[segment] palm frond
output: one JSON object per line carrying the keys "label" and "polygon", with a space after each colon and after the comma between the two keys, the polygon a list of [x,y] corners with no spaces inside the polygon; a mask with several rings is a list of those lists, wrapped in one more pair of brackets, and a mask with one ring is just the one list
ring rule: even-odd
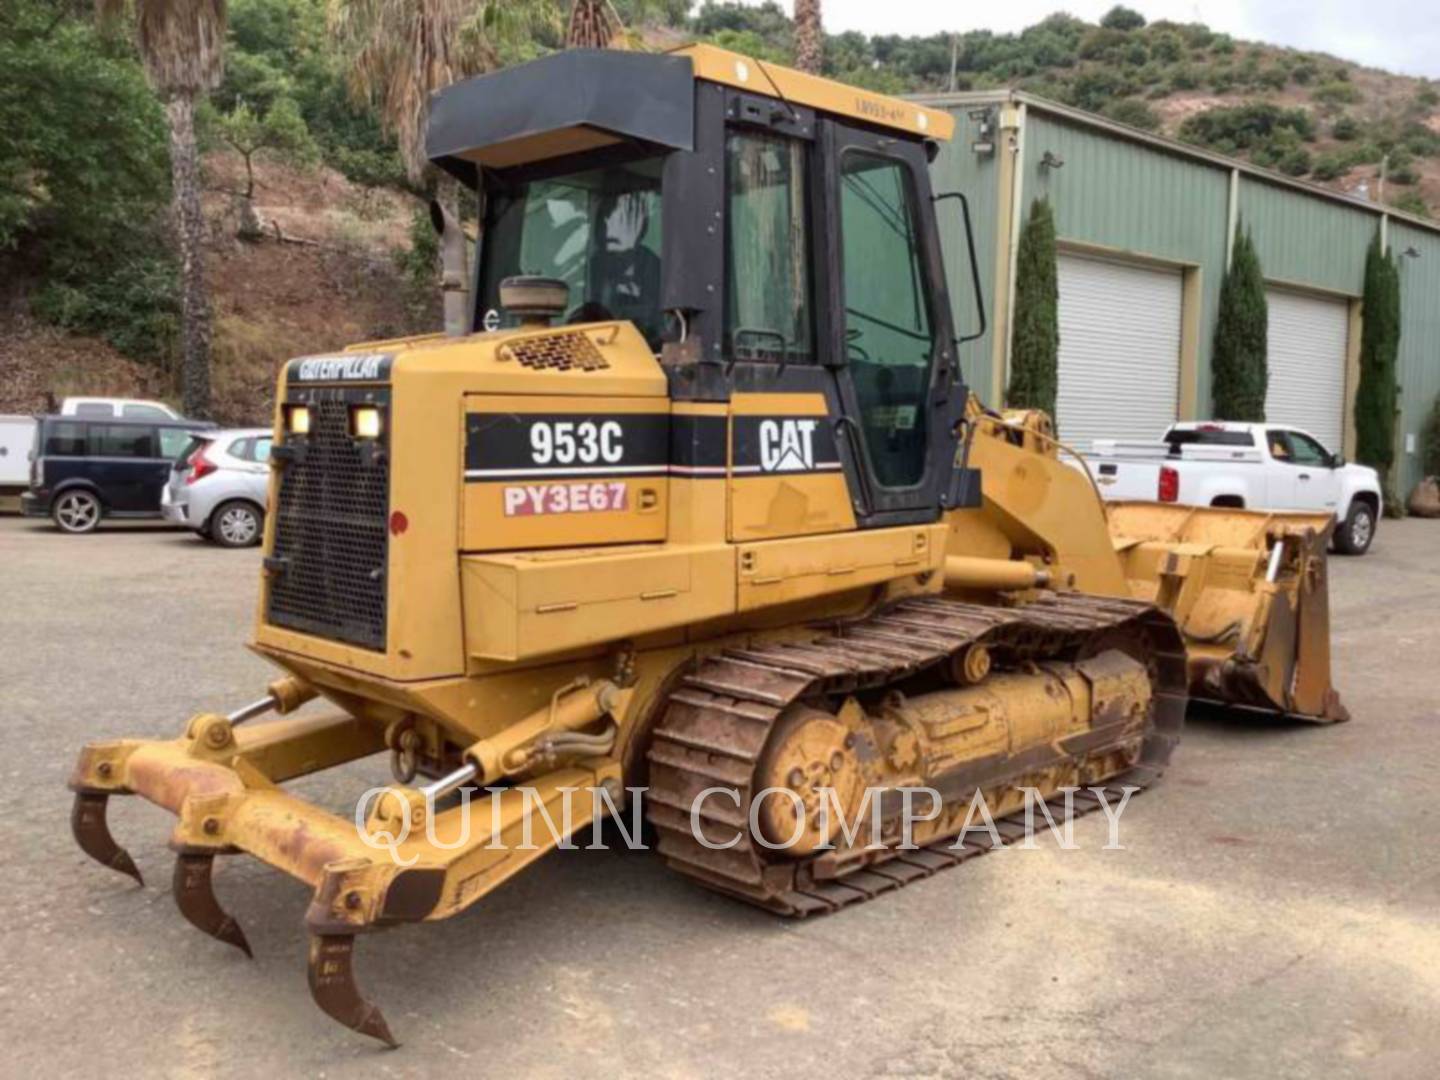
{"label": "palm frond", "polygon": [[499,63],[495,42],[527,9],[535,6],[533,0],[485,0],[329,0],[329,23],[338,43],[350,60],[349,83],[353,96],[377,107],[386,130],[393,134],[410,177],[418,182],[427,164],[423,141],[431,94],[460,79],[493,69]]}
{"label": "palm frond", "polygon": [[217,87],[223,75],[227,16],[227,0],[96,0],[97,13],[105,21],[134,13],[137,43],[149,81],[161,95],[198,93]]}

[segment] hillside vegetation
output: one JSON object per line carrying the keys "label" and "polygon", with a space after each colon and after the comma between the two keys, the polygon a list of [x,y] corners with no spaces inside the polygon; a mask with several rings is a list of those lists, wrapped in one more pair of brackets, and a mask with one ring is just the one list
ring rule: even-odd
{"label": "hillside vegetation", "polygon": [[[215,418],[246,423],[266,419],[275,367],[287,357],[367,338],[429,330],[437,324],[435,248],[424,207],[431,181],[413,181],[372,106],[353,95],[352,74],[327,27],[327,0],[230,0],[225,76],[200,110],[208,282],[215,313]],[[178,271],[168,219],[170,177],[164,111],[147,83],[128,28],[97,25],[90,0],[0,0],[0,294],[0,411],[34,410],[66,392],[132,392],[174,397],[179,304]],[[1098,25],[1056,14],[1017,34],[968,33],[906,38],[843,33],[825,38],[825,74],[891,93],[1016,87],[1339,189],[1377,198],[1383,161],[1386,202],[1420,215],[1440,208],[1440,94],[1429,82],[1366,69],[1326,56],[1234,40],[1198,24],[1146,23],[1136,13],[1117,7]],[[615,0],[636,44],[657,50],[700,39],[783,63],[793,60],[792,25],[779,6],[705,3],[691,12],[685,0]],[[516,63],[562,45],[565,0],[510,0],[492,7],[507,32],[496,36],[493,63]]]}

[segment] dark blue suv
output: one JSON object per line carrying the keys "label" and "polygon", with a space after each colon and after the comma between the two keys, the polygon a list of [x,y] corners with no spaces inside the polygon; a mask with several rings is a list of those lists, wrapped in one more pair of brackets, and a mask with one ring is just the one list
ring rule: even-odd
{"label": "dark blue suv", "polygon": [[103,518],[156,518],[161,516],[160,497],[171,471],[189,445],[191,431],[214,428],[214,424],[185,420],[91,419],[69,416],[49,416],[38,419],[31,463],[31,486],[22,497],[22,511],[28,516],[50,516],[62,531],[74,534],[93,532]]}

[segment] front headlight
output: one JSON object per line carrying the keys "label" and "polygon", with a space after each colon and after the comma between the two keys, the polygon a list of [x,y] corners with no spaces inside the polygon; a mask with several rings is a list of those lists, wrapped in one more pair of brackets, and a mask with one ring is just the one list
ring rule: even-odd
{"label": "front headlight", "polygon": [[286,407],[285,413],[286,431],[294,435],[308,435],[311,429],[311,416],[309,407],[305,405],[291,405]]}
{"label": "front headlight", "polygon": [[377,439],[381,436],[382,424],[381,410],[374,406],[356,406],[351,411],[351,435],[358,439]]}

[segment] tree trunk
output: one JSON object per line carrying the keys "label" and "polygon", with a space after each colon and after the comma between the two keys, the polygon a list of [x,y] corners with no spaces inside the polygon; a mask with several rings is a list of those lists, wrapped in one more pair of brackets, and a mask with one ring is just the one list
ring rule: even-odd
{"label": "tree trunk", "polygon": [[200,199],[199,157],[194,127],[194,94],[178,92],[171,96],[166,106],[169,128],[174,228],[181,261],[181,374],[183,411],[189,417],[208,418],[210,411],[211,312],[204,274],[203,243],[205,226]]}
{"label": "tree trunk", "polygon": [[794,34],[796,66],[799,70],[819,75],[822,69],[823,35],[820,0],[794,0]]}

